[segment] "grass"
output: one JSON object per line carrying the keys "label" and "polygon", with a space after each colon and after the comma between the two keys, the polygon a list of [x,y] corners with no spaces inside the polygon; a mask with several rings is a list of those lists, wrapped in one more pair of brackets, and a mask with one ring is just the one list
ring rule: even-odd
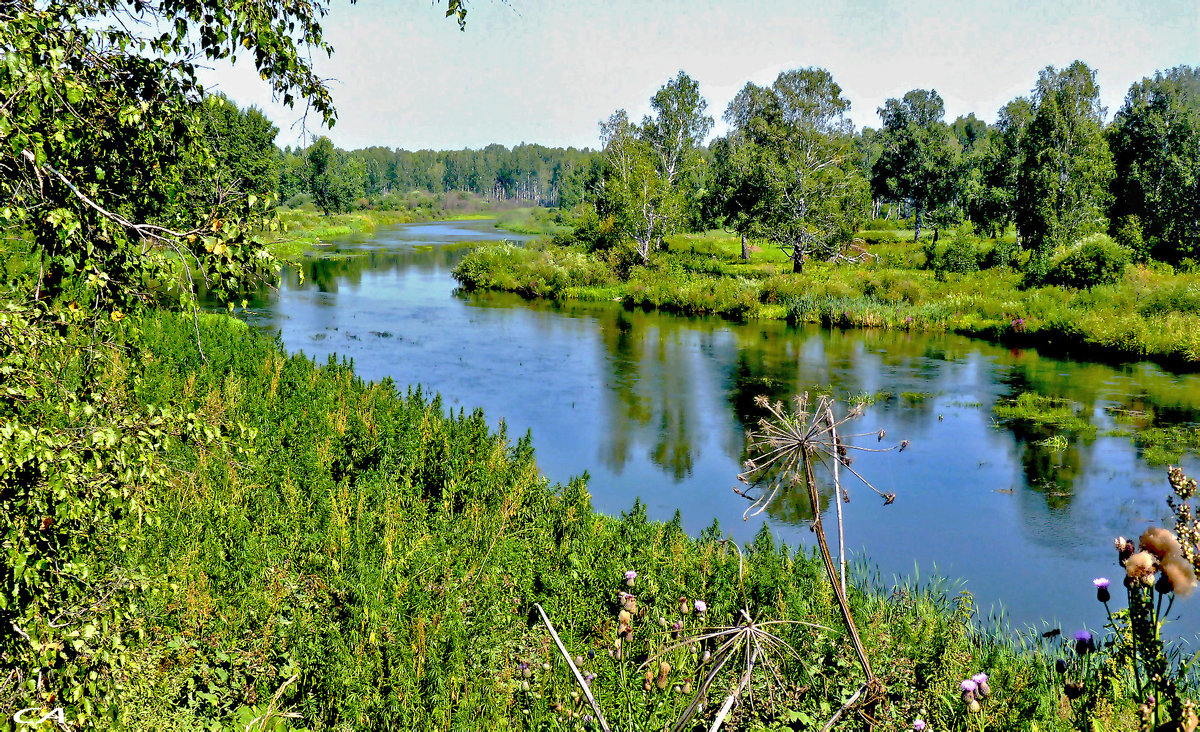
{"label": "grass", "polygon": [[[751,544],[737,548],[714,526],[693,538],[678,523],[650,521],[641,503],[616,518],[594,512],[584,478],[553,486],[539,474],[531,442],[491,431],[481,413],[450,412],[436,397],[358,379],[347,363],[315,364],[225,316],[202,316],[199,324],[207,361],[196,352],[191,318],[157,311],[130,322],[128,355],[116,357],[106,383],[112,398],[173,407],[227,436],[217,444],[177,440],[167,456],[174,480],[152,500],[155,516],[132,541],[122,560],[161,573],[160,591],[94,644],[118,638],[124,665],[100,669],[114,675],[119,727],[162,730],[241,728],[272,709],[300,716],[294,723],[308,729],[581,729],[589,712],[533,608],[542,605],[581,667],[614,729],[661,729],[680,715],[706,671],[704,628],[735,624],[743,608],[757,621],[802,621],[769,626],[782,645],[773,656],[779,674],[754,677],[755,703],[737,707],[729,728],[774,729],[823,724],[861,680],[829,586],[815,557],[776,543],[765,529]],[[1038,636],[981,631],[970,596],[930,585],[883,586],[860,577],[850,592],[851,609],[886,692],[852,711],[838,729],[860,729],[870,717],[879,728],[908,729],[919,715],[937,729],[964,729],[971,723],[958,699],[958,680],[983,670],[992,678],[993,695],[985,709],[988,729],[1066,730],[1076,725],[1054,670],[1055,651]],[[1133,706],[1113,691],[1098,720],[1111,730],[1133,724]],[[739,672],[732,664],[718,676],[698,721],[709,720]],[[631,635],[616,652],[623,590],[636,596]],[[662,686],[644,680],[641,662],[652,657],[669,662]],[[694,599],[708,604],[703,616],[692,609]],[[627,569],[639,573],[632,587],[624,581]]]}
{"label": "grass", "polygon": [[[753,253],[749,262],[740,260],[740,240],[724,231],[668,237],[666,251],[655,253],[649,267],[625,267],[615,255],[591,254],[577,247],[544,246],[527,255],[515,254],[503,264],[523,271],[531,266],[520,258],[537,259],[539,267],[563,269],[558,285],[522,289],[513,273],[465,263],[460,280],[467,288],[512,289],[532,297],[621,300],[629,306],[691,314],[715,314],[736,319],[772,318],[837,327],[857,327],[957,333],[984,338],[1015,347],[1032,346],[1081,358],[1115,360],[1154,360],[1177,368],[1194,369],[1200,366],[1200,273],[1176,273],[1166,266],[1130,266],[1118,282],[1082,290],[1048,287],[1022,288],[1022,273],[1006,268],[992,268],[964,274],[937,272],[926,267],[925,243],[912,243],[905,231],[892,232],[867,248],[879,258],[857,266],[809,261],[803,274],[792,274],[789,260],[777,248],[765,247]],[[588,259],[586,276],[577,282],[570,269]],[[982,251],[992,244],[986,239],[978,244]]]}
{"label": "grass", "polygon": [[1093,439],[1097,432],[1096,426],[1090,422],[1085,411],[1066,399],[1042,395],[1034,392],[1023,392],[1014,399],[998,400],[993,407],[993,413],[1000,422],[1014,423],[1054,433],[1068,433],[1086,439]]}

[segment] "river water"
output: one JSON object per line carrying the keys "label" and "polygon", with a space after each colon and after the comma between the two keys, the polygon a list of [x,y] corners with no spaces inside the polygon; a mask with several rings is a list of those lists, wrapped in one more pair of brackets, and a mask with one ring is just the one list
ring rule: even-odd
{"label": "river water", "polygon": [[[1200,375],[1175,375],[1148,364],[1110,365],[1064,360],[957,336],[862,330],[841,331],[771,322],[738,323],[624,310],[618,303],[534,303],[506,293],[461,293],[449,272],[473,242],[517,237],[478,221],[404,225],[337,239],[285,272],[278,289],[259,294],[244,315],[253,326],[280,334],[286,349],[324,360],[331,354],[352,359],[360,377],[386,378],[440,393],[448,409],[483,409],[492,425],[504,423],[512,440],[530,430],[539,465],[548,478],[559,483],[587,471],[595,508],[616,516],[640,498],[653,518],[669,519],[679,510],[684,528],[694,535],[718,519],[723,531],[747,542],[764,526],[788,545],[813,545],[806,495],[784,496],[760,516],[742,519],[750,502],[732,491],[744,457],[744,434],[763,413],[753,402],[756,395],[785,400],[806,390],[878,396],[853,426],[857,432],[887,431],[884,445],[910,440],[906,451],[857,455],[853,467],[883,492],[897,494],[890,506],[864,486],[849,482],[851,503],[844,505],[847,549],[884,583],[941,575],[973,595],[983,617],[1002,612],[1015,627],[1100,628],[1105,618],[1090,581],[1097,576],[1121,577],[1111,539],[1168,522],[1166,468],[1148,465],[1127,437],[1105,436],[1119,410],[1152,411],[1158,420],[1193,425],[1200,417]],[[1094,440],[1072,439],[1061,449],[1039,444],[1048,434],[996,423],[992,405],[1026,391],[1069,398],[1099,430]],[[1200,633],[1200,596],[1176,603],[1171,633],[1190,637]],[[834,536],[829,486],[823,485],[826,526]],[[1188,456],[1183,466],[1200,476],[1199,462]],[[881,445],[873,435],[855,441],[865,447]]]}

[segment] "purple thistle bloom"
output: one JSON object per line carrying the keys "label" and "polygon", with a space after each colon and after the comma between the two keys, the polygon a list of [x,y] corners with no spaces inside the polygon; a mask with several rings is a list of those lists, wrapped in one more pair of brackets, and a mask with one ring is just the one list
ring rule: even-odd
{"label": "purple thistle bloom", "polygon": [[926,724],[923,719],[918,718],[913,721],[912,729],[917,731],[926,730]]}
{"label": "purple thistle bloom", "polygon": [[975,691],[977,687],[977,683],[971,679],[964,679],[960,684],[961,690],[971,692]]}
{"label": "purple thistle bloom", "polygon": [[1075,641],[1075,649],[1077,654],[1082,655],[1095,651],[1094,637],[1089,631],[1083,630],[1074,632],[1073,637]]}
{"label": "purple thistle bloom", "polygon": [[1108,579],[1101,577],[1093,580],[1093,584],[1097,589],[1097,599],[1103,603],[1107,603],[1111,597],[1108,587],[1110,583]]}
{"label": "purple thistle bloom", "polygon": [[636,578],[639,574],[634,570],[627,570],[624,574],[626,580],[632,580]]}
{"label": "purple thistle bloom", "polygon": [[1106,578],[1101,577],[1093,580],[1093,584],[1098,588],[1108,588],[1111,582]]}
{"label": "purple thistle bloom", "polygon": [[694,603],[694,607],[697,613],[705,613],[707,609],[707,605],[705,601],[701,600],[696,600]]}

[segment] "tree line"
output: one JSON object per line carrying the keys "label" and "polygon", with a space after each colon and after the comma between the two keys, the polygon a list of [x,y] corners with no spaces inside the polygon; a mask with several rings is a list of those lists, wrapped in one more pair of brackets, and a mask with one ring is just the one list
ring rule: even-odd
{"label": "tree line", "polygon": [[933,89],[915,89],[879,107],[880,127],[855,131],[847,116],[850,104],[827,69],[807,68],[785,71],[768,87],[747,83],[723,113],[729,131],[706,146],[704,141],[713,124],[696,82],[683,72],[666,83],[651,100],[652,114],[635,124],[622,109],[601,123],[603,150],[579,173],[588,209],[580,221],[579,236],[600,247],[626,242],[644,264],[670,232],[721,226],[743,235],[743,256],[748,257],[747,239],[773,242],[789,254],[798,272],[809,257],[854,259],[866,253],[851,245],[855,232],[878,216],[910,218],[915,238],[966,222],[994,238],[1014,228],[1030,272],[1044,271],[1050,254],[1093,233],[1109,234],[1136,259],[1184,263],[1200,258],[1200,69],[1181,65],[1135,82],[1110,122],[1101,104],[1095,70],[1079,60],[1064,68],[1045,67],[1029,94],[1010,101],[991,125],[970,114],[947,123],[942,98]]}
{"label": "tree line", "polygon": [[283,204],[295,206],[307,201],[328,215],[368,206],[400,208],[411,192],[434,194],[461,192],[474,194],[486,201],[514,200],[541,206],[575,205],[581,197],[574,173],[592,153],[589,149],[556,148],[524,143],[510,148],[495,143],[479,150],[466,149],[445,151],[392,149],[377,146],[348,151],[336,147],[328,137],[319,137],[306,147],[277,148],[273,142],[278,129],[253,107],[242,111],[222,96],[208,97],[201,116],[211,148],[218,150],[221,171],[207,178],[209,188],[193,200],[213,200],[221,194],[221,185],[263,198],[272,197]]}

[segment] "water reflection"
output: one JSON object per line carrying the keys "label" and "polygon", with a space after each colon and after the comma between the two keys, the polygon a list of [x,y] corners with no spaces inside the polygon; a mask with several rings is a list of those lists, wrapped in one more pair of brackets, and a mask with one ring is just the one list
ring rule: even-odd
{"label": "water reflection", "polygon": [[[485,223],[399,227],[335,242],[325,254],[286,270],[278,290],[259,293],[247,314],[251,323],[280,334],[286,346],[322,358],[333,352],[353,359],[362,377],[387,377],[442,393],[450,409],[482,407],[494,424],[503,418],[513,436],[531,430],[541,468],[554,481],[589,471],[595,506],[615,515],[641,496],[653,516],[667,520],[680,509],[685,529],[696,534],[718,517],[724,529],[747,541],[765,520],[791,544],[810,542],[811,507],[803,490],[780,498],[764,515],[743,523],[747,501],[730,491],[744,458],[744,434],[762,415],[755,396],[785,401],[804,390],[875,398],[856,426],[913,443],[904,453],[866,454],[854,463],[882,491],[898,494],[893,506],[853,484],[847,512],[848,546],[866,553],[885,575],[911,572],[914,564],[965,579],[984,607],[1003,600],[1018,623],[1058,617],[1077,624],[1100,625],[1088,579],[1114,572],[1111,537],[1135,534],[1166,517],[1166,470],[1146,464],[1126,437],[1105,434],[1131,413],[1156,424],[1194,425],[1200,413],[1200,376],[1171,374],[1146,363],[1117,367],[1060,360],[947,334],[920,335],[891,331],[831,331],[772,322],[744,324],[624,310],[618,303],[530,303],[505,293],[458,293],[449,274],[468,241],[508,237]],[[1025,423],[995,421],[992,405],[1030,391],[1069,399],[1096,435],[1065,434],[1066,444],[1047,445],[1051,432]],[[1080,589],[1054,593],[1030,589],[1063,585],[1064,577]],[[829,511],[831,490],[822,477],[820,511]],[[1200,620],[1184,619],[1181,629],[1200,632]],[[1200,474],[1195,458],[1187,457],[1184,466]]]}

